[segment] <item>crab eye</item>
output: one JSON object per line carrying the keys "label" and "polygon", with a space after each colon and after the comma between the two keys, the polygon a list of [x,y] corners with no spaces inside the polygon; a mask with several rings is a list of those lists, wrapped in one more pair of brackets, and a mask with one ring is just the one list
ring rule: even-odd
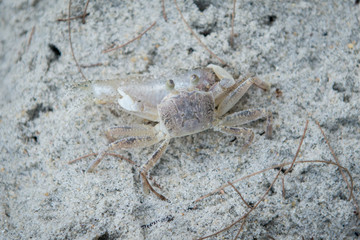
{"label": "crab eye", "polygon": [[173,90],[175,86],[175,84],[173,80],[171,79],[170,79],[166,81],[166,88],[169,90]]}
{"label": "crab eye", "polygon": [[190,80],[192,85],[197,85],[199,81],[199,77],[195,74],[191,75],[191,76]]}

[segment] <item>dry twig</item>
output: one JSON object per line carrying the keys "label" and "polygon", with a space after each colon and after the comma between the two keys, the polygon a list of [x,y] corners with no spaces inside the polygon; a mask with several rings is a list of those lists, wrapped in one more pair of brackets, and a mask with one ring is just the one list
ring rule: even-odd
{"label": "dry twig", "polygon": [[247,207],[251,209],[252,208],[245,200],[242,196],[241,194],[235,186],[234,186],[229,180],[228,183],[237,193],[240,197]]}
{"label": "dry twig", "polygon": [[[140,173],[141,177],[142,175],[143,180],[150,190],[151,191],[160,199],[164,201],[169,201],[166,197],[159,193],[154,189],[153,188],[149,182],[146,176],[140,171],[138,166],[135,162],[130,159],[118,154],[109,153],[105,153],[104,156],[113,156],[119,158],[128,162],[134,166]],[[97,153],[91,153],[86,155],[85,155],[75,159],[68,162],[68,164],[72,164],[82,159],[93,156],[97,156],[99,154]]]}
{"label": "dry twig", "polygon": [[88,5],[90,0],[87,0],[84,10],[83,14],[82,15],[82,23],[85,24],[85,19],[88,14],[87,11]]}
{"label": "dry twig", "polygon": [[233,10],[232,14],[231,27],[230,44],[230,45],[233,49],[234,45],[234,24],[235,14],[236,0],[233,0]]}
{"label": "dry twig", "polygon": [[[238,219],[236,220],[228,226],[220,230],[213,234],[201,238],[199,239],[204,239],[212,237],[217,235],[223,232],[228,230],[241,221],[243,221],[234,239],[237,239],[240,233],[241,232],[246,221],[245,222],[246,219],[252,211],[256,209],[259,204],[260,204],[271,189],[274,184],[278,178],[283,168],[281,165],[280,169],[277,174],[273,181],[267,190],[260,199],[248,212]],[[296,160],[304,139],[308,124],[307,120],[305,127],[304,132],[297,151],[295,155],[294,159],[291,164],[291,168]],[[228,185],[230,185],[234,187],[231,182],[228,182]]]}
{"label": "dry twig", "polygon": [[31,43],[32,38],[35,31],[35,26],[33,26],[32,30],[29,37],[27,46],[29,47]]}
{"label": "dry twig", "polygon": [[167,17],[165,9],[165,5],[164,0],[160,1],[162,2],[162,7],[163,17],[166,22],[167,22]]}
{"label": "dry twig", "polygon": [[291,165],[286,171],[284,174],[285,175],[292,169],[295,162],[297,158],[300,151],[301,145],[302,147],[303,140],[304,140],[307,129],[308,128],[309,120],[307,120],[305,126],[303,134],[299,145],[296,153]]}
{"label": "dry twig", "polygon": [[133,42],[138,39],[139,39],[148,31],[156,24],[156,20],[154,23],[152,23],[150,27],[149,27],[144,31],[136,37],[129,41],[125,43],[115,47],[107,49],[102,51],[103,53],[107,53],[111,51],[113,51],[117,49],[119,49]]}
{"label": "dry twig", "polygon": [[69,0],[68,15],[68,20],[67,18],[68,25],[69,39],[71,51],[73,58],[77,66],[78,70],[82,76],[87,82],[89,80],[87,79],[82,71],[80,66],[75,56],[72,43],[71,36],[71,17],[70,19],[71,13],[71,0]]}
{"label": "dry twig", "polygon": [[228,226],[215,233],[199,239],[200,240],[212,237],[218,235],[218,234],[227,230],[228,230],[241,221],[244,220],[235,238],[235,240],[238,236],[245,222],[245,220],[252,211],[256,209],[258,205],[262,202],[278,178],[282,170],[282,167],[281,167],[274,179],[273,181],[267,190],[262,196],[259,200],[248,212],[238,219]]}
{"label": "dry twig", "polygon": [[[66,22],[70,20],[74,20],[79,19],[84,17],[84,16],[82,13],[81,15],[73,17],[64,18],[60,18],[56,20],[60,22],[65,21],[63,22],[67,21]],[[89,13],[86,13],[85,17],[89,15]]]}
{"label": "dry twig", "polygon": [[209,49],[201,40],[190,26],[186,20],[185,19],[180,9],[177,4],[177,2],[178,1],[174,0],[175,5],[183,21],[192,34],[197,40],[203,48],[211,54],[211,56],[212,56],[218,60],[221,64],[226,65],[225,61],[224,61]]}
{"label": "dry twig", "polygon": [[[239,195],[244,203],[251,209],[248,212],[228,226],[224,228],[213,234],[201,238],[199,239],[204,239],[218,235],[220,233],[228,230],[241,221],[243,221],[234,239],[237,239],[244,226],[246,218],[252,211],[256,209],[256,208],[265,197],[268,193],[275,182],[278,178],[283,169],[286,165],[290,165],[289,169],[285,172],[283,176],[287,173],[293,168],[295,161],[297,164],[302,163],[323,163],[331,165],[337,166],[343,175],[349,189],[350,193],[349,201],[352,197],[357,210],[357,214],[359,217],[359,208],[356,200],[353,194],[353,179],[348,169],[347,169],[340,165],[338,160],[319,124],[317,123],[324,136],[325,140],[329,147],[331,151],[336,162],[321,160],[316,160],[296,161],[304,139],[308,125],[308,121],[307,120],[304,130],[301,141],[300,141],[298,149],[292,162],[289,162],[277,165],[257,172],[246,176],[231,182],[229,182],[221,187],[210,193],[194,201],[197,202],[205,198],[210,196],[215,193],[221,191],[228,186],[232,186]],[[267,171],[273,169],[277,169],[280,168],[274,180],[266,192],[261,198],[254,206],[255,207],[250,207],[243,198],[238,190],[234,187],[233,183],[241,181],[248,178]],[[345,176],[345,172],[349,176],[350,184]],[[283,197],[284,195],[284,178],[282,178],[283,184]]]}
{"label": "dry twig", "polygon": [[81,68],[89,68],[101,66],[105,65],[102,63],[95,63],[97,64],[84,65],[80,65]]}
{"label": "dry twig", "polygon": [[[349,201],[353,198],[354,203],[356,207],[357,211],[358,218],[360,218],[360,211],[359,206],[356,199],[355,198],[353,194],[352,188],[352,184],[350,188],[350,186],[346,177],[341,168],[339,167],[340,173],[342,174],[344,181],[345,181],[350,192]],[[319,128],[323,136],[325,141],[329,148],[334,159],[338,165],[341,166],[337,157],[326,136],[318,121],[315,121]]]}

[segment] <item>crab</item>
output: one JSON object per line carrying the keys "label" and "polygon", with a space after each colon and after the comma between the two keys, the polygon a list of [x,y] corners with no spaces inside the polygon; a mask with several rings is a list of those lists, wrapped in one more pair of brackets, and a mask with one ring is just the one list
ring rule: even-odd
{"label": "crab", "polygon": [[91,173],[109,151],[119,149],[127,149],[141,147],[147,147],[159,143],[160,145],[145,164],[139,169],[143,182],[144,192],[154,191],[147,179],[149,172],[165,152],[171,139],[185,136],[211,129],[230,135],[245,138],[247,147],[252,142],[254,135],[253,130],[239,126],[263,118],[267,118],[266,138],[271,138],[272,113],[264,109],[252,109],[237,112],[224,116],[240,99],[253,84],[264,90],[270,90],[270,85],[251,74],[236,80],[222,67],[211,64],[205,68],[185,71],[178,75],[173,75],[171,79],[164,77],[154,78],[140,77],[150,83],[141,83],[135,86],[116,82],[102,82],[93,85],[95,97],[99,99],[116,99],[123,110],[147,120],[155,122],[155,126],[149,125],[115,126],[108,129],[106,135],[111,143],[99,153],[87,170]]}

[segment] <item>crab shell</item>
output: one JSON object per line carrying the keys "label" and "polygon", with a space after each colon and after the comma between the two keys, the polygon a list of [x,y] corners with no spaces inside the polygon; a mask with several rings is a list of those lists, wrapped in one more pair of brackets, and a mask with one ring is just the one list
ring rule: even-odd
{"label": "crab shell", "polygon": [[[211,91],[215,91],[220,79],[226,78],[231,80],[227,83],[232,86],[235,82],[232,77],[226,72],[222,72],[218,66],[214,65],[210,65],[206,68],[201,68],[190,70],[181,70],[176,73],[171,73],[157,77],[145,75],[141,76],[130,77],[124,80],[110,81],[102,81],[98,82],[92,86],[95,97],[100,102],[110,102],[116,99],[121,107],[126,111],[142,118],[157,122],[160,121],[158,110],[158,106],[164,98],[173,92],[197,90],[205,92]],[[166,87],[166,83],[169,79],[173,80],[175,84],[175,88],[170,90]],[[196,85],[192,84],[190,80],[195,75],[198,79]]]}
{"label": "crab shell", "polygon": [[158,106],[159,117],[162,128],[171,137],[179,137],[201,132],[212,127],[212,124],[215,118],[215,110],[213,93],[209,92],[196,90],[192,91],[180,91],[175,94],[167,95]]}

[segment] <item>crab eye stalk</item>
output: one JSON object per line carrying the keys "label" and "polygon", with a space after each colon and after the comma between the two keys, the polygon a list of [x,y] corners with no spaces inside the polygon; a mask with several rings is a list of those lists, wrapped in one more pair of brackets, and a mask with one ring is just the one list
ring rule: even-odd
{"label": "crab eye stalk", "polygon": [[194,75],[191,75],[190,80],[191,84],[194,86],[196,86],[199,82],[199,78],[196,74],[192,74]]}
{"label": "crab eye stalk", "polygon": [[173,90],[175,88],[175,84],[173,80],[171,79],[170,79],[166,81],[166,88],[169,90]]}

